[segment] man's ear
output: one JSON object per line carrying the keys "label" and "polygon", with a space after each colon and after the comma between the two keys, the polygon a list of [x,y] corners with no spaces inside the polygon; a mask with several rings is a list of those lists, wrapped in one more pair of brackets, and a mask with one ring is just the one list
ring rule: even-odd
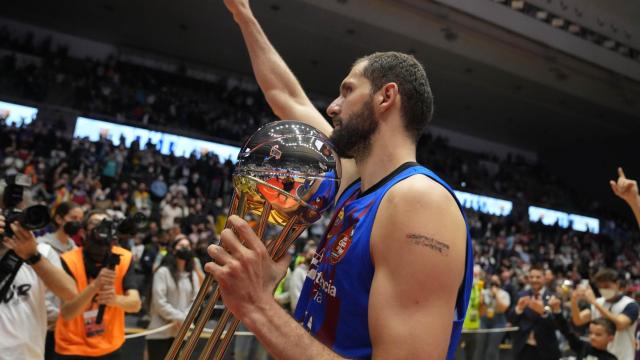
{"label": "man's ear", "polygon": [[377,102],[376,106],[381,112],[385,112],[394,106],[399,100],[399,95],[398,86],[395,82],[391,82],[384,85],[378,92],[376,98]]}

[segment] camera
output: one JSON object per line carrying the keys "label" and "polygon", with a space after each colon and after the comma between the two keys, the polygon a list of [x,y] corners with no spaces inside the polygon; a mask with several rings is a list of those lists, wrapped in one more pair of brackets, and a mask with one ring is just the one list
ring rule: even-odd
{"label": "camera", "polygon": [[110,245],[118,235],[135,235],[136,233],[144,231],[148,226],[148,219],[143,213],[136,213],[131,216],[118,221],[119,220],[104,219],[92,230],[93,240],[102,245]]}
{"label": "camera", "polygon": [[[2,201],[1,207],[5,218],[5,228],[2,237],[10,237],[14,235],[9,224],[18,221],[26,230],[37,230],[43,228],[49,223],[50,219],[49,212],[47,206],[41,205],[36,205],[28,207],[24,209],[17,208],[23,201],[24,190],[31,186],[31,179],[27,176],[23,174],[7,175],[0,183],[0,198]],[[0,299],[4,299],[23,262],[14,251],[10,250],[0,259]]]}
{"label": "camera", "polygon": [[20,210],[18,206],[22,203],[23,199],[24,190],[31,186],[31,179],[26,175],[20,174],[6,176],[0,183],[0,191],[2,202],[0,206],[3,210],[6,225],[5,229],[4,236],[9,237],[14,235],[9,225],[17,220],[26,230],[36,230],[44,228],[50,222],[50,217],[48,207],[44,205],[34,205]]}

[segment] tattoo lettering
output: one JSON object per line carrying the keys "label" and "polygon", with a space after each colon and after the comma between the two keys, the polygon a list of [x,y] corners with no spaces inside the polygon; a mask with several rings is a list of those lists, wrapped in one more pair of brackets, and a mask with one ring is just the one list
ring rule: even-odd
{"label": "tattoo lettering", "polygon": [[444,256],[448,256],[450,248],[449,245],[424,235],[411,233],[407,234],[407,238],[411,244],[425,247],[435,251]]}

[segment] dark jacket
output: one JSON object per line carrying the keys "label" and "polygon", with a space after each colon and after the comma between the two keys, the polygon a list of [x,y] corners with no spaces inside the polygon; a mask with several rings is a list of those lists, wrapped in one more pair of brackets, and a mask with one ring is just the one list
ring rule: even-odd
{"label": "dark jacket", "polygon": [[[552,314],[540,315],[528,307],[524,309],[523,314],[517,314],[515,310],[517,304],[520,298],[526,296],[533,296],[532,290],[528,290],[519,293],[509,314],[509,319],[513,325],[519,327],[518,331],[513,334],[513,345],[514,359],[521,358],[521,354],[526,344],[530,332],[533,331],[540,357],[540,360],[555,360],[559,359],[561,355],[558,342],[555,333],[555,326]],[[541,297],[545,307],[553,294],[545,289]]]}
{"label": "dark jacket", "polygon": [[617,360],[616,356],[605,350],[600,350],[593,348],[589,342],[580,340],[578,336],[570,330],[566,320],[561,312],[557,314],[553,314],[554,321],[558,329],[565,337],[568,341],[572,350],[576,353],[576,359],[581,360],[589,356],[593,357],[600,360]]}

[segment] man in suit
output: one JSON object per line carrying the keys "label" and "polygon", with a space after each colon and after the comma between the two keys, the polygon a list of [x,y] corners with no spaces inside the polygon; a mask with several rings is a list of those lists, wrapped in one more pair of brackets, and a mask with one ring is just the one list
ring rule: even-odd
{"label": "man in suit", "polygon": [[513,325],[519,327],[513,338],[513,345],[514,359],[529,360],[556,360],[561,358],[552,315],[545,311],[545,307],[553,294],[551,289],[547,289],[544,285],[544,268],[534,264],[529,271],[529,289],[519,293],[516,301],[517,305],[510,311],[510,319]]}

